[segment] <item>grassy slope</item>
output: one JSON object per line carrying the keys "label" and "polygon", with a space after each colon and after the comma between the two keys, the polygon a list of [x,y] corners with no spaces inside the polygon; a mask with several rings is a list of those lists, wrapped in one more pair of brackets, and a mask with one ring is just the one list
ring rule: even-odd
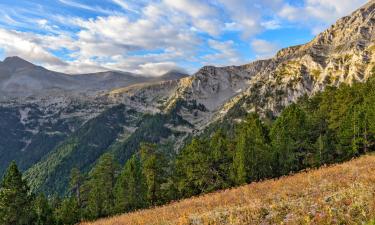
{"label": "grassy slope", "polygon": [[104,219],[91,223],[83,223],[86,225],[157,224],[265,224],[359,224],[364,221],[368,221],[375,216],[375,155],[367,155],[346,163],[303,172],[276,180],[269,180],[235,188],[180,201],[164,206],[122,215],[112,218]]}

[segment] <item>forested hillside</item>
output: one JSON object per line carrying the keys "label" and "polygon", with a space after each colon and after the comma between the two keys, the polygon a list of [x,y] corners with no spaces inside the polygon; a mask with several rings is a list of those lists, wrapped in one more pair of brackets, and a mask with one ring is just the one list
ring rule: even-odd
{"label": "forested hillside", "polygon": [[[67,225],[158,206],[182,199],[265,180],[278,178],[301,171],[350,160],[375,150],[375,0],[371,0],[350,15],[342,18],[307,43],[282,49],[272,58],[234,66],[204,66],[190,77],[174,72],[158,77],[148,78],[121,72],[108,72],[76,76],[54,72],[32,64],[18,57],[9,57],[0,63],[0,93],[0,160],[0,176],[4,175],[0,184],[0,225]],[[337,212],[337,207],[312,209],[313,214],[335,224],[353,218],[353,224],[373,216],[372,200],[364,190],[372,190],[373,177],[367,174],[356,194],[356,187],[341,190],[348,196],[361,200],[359,206],[343,197],[338,200],[344,208],[337,217],[326,217]],[[281,209],[262,207],[256,209],[256,215],[270,223],[287,223],[294,218],[287,207],[304,207],[297,200],[289,205],[274,199],[264,198],[267,203]],[[181,223],[216,223],[222,217],[208,213]],[[246,204],[244,211],[233,209],[223,220],[252,215]],[[282,192],[287,196],[302,195],[297,185],[289,187],[296,192]],[[330,190],[331,183],[326,187],[328,195],[342,195]],[[344,178],[349,183],[355,183],[354,174]],[[324,201],[330,202],[333,196],[324,196]],[[316,217],[309,215],[306,223]],[[353,163],[359,166],[365,171],[364,165]],[[344,174],[336,171],[336,175]]]}
{"label": "forested hillside", "polygon": [[[92,220],[98,218],[163,204],[173,200],[184,198],[265,179],[278,177],[309,168],[345,161],[373,150],[375,138],[375,79],[371,79],[364,83],[356,83],[351,86],[343,85],[338,88],[329,88],[313,97],[302,96],[298,102],[289,106],[276,118],[262,118],[255,112],[248,114],[231,129],[220,129],[220,124],[217,124],[217,129],[209,129],[204,133],[194,138],[177,154],[169,153],[160,145],[144,143],[122,167],[114,152],[106,152],[89,172],[78,168],[72,168],[68,195],[63,199],[51,196],[49,202],[41,195],[35,199],[44,200],[43,207],[49,212],[47,218],[63,224],[71,224],[83,220]],[[0,196],[1,203],[0,213],[13,208],[5,202],[19,197],[7,193],[14,188],[3,184]],[[13,191],[23,193],[19,198],[36,198],[27,194],[27,184],[22,180],[22,188]],[[12,164],[5,176],[4,182],[14,177],[15,164]],[[79,148],[80,144],[72,139],[72,143],[63,148]],[[109,131],[116,131],[115,122]],[[28,204],[18,207],[37,207]],[[84,134],[91,135],[89,128]],[[35,219],[26,214],[24,215],[31,220]],[[109,124],[114,119],[100,124]],[[53,214],[51,207],[57,209]],[[87,127],[92,127],[88,122]],[[107,128],[103,127],[102,132]]]}

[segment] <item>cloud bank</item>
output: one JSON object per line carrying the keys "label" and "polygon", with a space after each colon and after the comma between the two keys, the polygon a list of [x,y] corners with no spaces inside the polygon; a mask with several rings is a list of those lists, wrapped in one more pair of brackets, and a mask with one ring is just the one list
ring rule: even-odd
{"label": "cloud bank", "polygon": [[273,40],[269,40],[261,35],[269,31],[303,26],[308,28],[312,34],[319,32],[325,27],[364,4],[365,0],[311,0],[297,1],[275,0],[159,0],[137,0],[112,0],[94,1],[90,5],[78,0],[60,0],[51,5],[41,5],[37,3],[17,4],[13,6],[0,4],[0,48],[4,56],[18,55],[30,61],[61,72],[74,73],[96,72],[106,70],[121,70],[155,76],[160,75],[170,70],[180,70],[184,68],[191,72],[206,64],[217,65],[238,65],[255,59],[271,57],[281,47]]}

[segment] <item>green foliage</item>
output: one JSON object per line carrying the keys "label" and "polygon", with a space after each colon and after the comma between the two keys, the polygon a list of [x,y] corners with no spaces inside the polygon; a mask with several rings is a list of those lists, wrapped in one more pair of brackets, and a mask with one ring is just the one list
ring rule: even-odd
{"label": "green foliage", "polygon": [[109,153],[105,153],[98,161],[98,162],[90,172],[89,175],[89,179],[87,183],[89,191],[87,198],[87,214],[89,218],[96,218],[110,215],[114,210],[114,198],[113,194],[114,192],[115,180],[118,169],[118,165],[115,163],[113,155]]}
{"label": "green foliage", "polygon": [[182,196],[192,196],[201,193],[205,193],[230,186],[229,172],[232,159],[231,158],[231,152],[228,151],[229,145],[227,138],[223,132],[220,130],[214,134],[210,140],[194,138],[191,143],[184,148],[178,157],[176,163],[177,177],[177,186]]}
{"label": "green foliage", "polygon": [[34,209],[35,213],[35,225],[50,225],[55,224],[55,220],[54,216],[53,211],[48,200],[45,196],[44,194],[39,194],[34,201],[33,204]]}
{"label": "green foliage", "polygon": [[[109,150],[113,152],[120,163],[125,163],[132,155],[138,151],[141,146],[141,143],[145,142],[150,143],[160,143],[161,140],[167,138],[173,134],[177,136],[180,134],[172,132],[173,131],[164,125],[171,123],[176,123],[175,115],[154,114],[156,115],[145,115],[141,120],[139,124],[137,124],[138,128],[131,136],[124,141],[114,146]],[[177,116],[179,118],[181,117]]]}
{"label": "green foliage", "polygon": [[[192,112],[205,111],[203,107],[195,103],[178,102],[169,114],[145,115],[138,125],[138,129],[125,140],[118,141],[117,137],[122,131],[122,126],[128,123],[124,117],[127,113],[123,107],[113,108],[100,116],[90,121],[48,155],[47,160],[39,164],[27,173],[35,190],[43,190],[48,194],[52,190],[67,194],[61,203],[57,198],[50,199],[50,205],[44,196],[39,196],[34,200],[28,193],[28,188],[14,162],[9,168],[0,188],[0,225],[16,224],[53,224],[54,218],[57,224],[74,224],[83,219],[93,219],[161,204],[173,200],[272,177],[276,177],[307,168],[346,160],[374,149],[375,139],[375,80],[370,80],[366,83],[336,88],[329,88],[313,97],[304,96],[296,103],[285,108],[277,118],[270,116],[262,120],[256,112],[246,115],[242,108],[234,108],[231,115],[239,116],[242,122],[235,124],[228,120],[221,124],[217,123],[212,125],[199,136],[195,136],[178,153],[173,153],[173,143],[158,145],[151,143],[159,143],[172,135],[181,135],[164,126],[168,124],[186,124],[175,110],[182,107]],[[117,160],[124,164],[123,170],[119,171]],[[52,214],[51,208],[58,208]],[[70,172],[70,183],[68,179]]]}
{"label": "green foliage", "polygon": [[140,150],[140,156],[142,167],[142,173],[145,179],[146,184],[147,188],[147,198],[150,204],[153,205],[157,204],[161,202],[163,198],[163,194],[161,190],[161,186],[165,181],[165,159],[161,153],[157,152],[157,146],[154,144],[142,143]]}
{"label": "green foliage", "polygon": [[82,171],[87,171],[91,169],[100,156],[104,154],[112,143],[116,140],[117,136],[123,131],[123,125],[127,122],[125,118],[127,112],[124,105],[120,105],[109,109],[97,117],[87,122],[84,126],[79,129],[67,140],[62,143],[41,161],[28,170],[25,175],[31,186],[32,191],[37,192],[42,192],[49,194],[56,192],[62,195],[67,193],[69,184],[69,175],[73,167],[76,167]]}
{"label": "green foliage", "polygon": [[184,148],[177,159],[176,166],[178,177],[178,181],[177,186],[183,197],[184,196],[190,196],[199,194],[207,191],[208,182],[207,178],[209,177],[209,167],[207,154],[208,152],[207,144],[201,140],[194,138],[189,145]]}
{"label": "green foliage", "polygon": [[[51,151],[62,141],[66,139],[73,129],[81,125],[83,121],[80,120],[75,117],[67,118],[59,118],[60,114],[52,115],[46,115],[50,113],[38,109],[37,105],[33,104],[27,104],[20,106],[0,106],[0,127],[2,128],[0,131],[0,177],[4,174],[7,165],[9,165],[12,160],[15,160],[21,171],[28,169]],[[25,124],[20,120],[22,111],[27,111],[28,120]],[[37,134],[30,132],[33,130],[38,130]],[[43,119],[43,123],[38,122]],[[29,140],[26,144],[25,140]]]}
{"label": "green foliage", "polygon": [[268,135],[267,130],[260,119],[258,115],[253,113],[248,116],[246,120],[237,127],[235,142],[235,151],[233,165],[233,179],[236,184],[242,184],[261,179],[271,175],[271,156],[270,147],[268,144]]}
{"label": "green foliage", "polygon": [[211,183],[208,187],[208,191],[220,189],[225,188],[230,186],[230,172],[232,161],[233,147],[232,143],[229,142],[227,137],[223,130],[220,129],[215,132],[210,139],[208,145],[209,153],[209,157],[208,161],[211,172],[212,179]]}
{"label": "green foliage", "polygon": [[146,197],[147,188],[144,177],[142,172],[141,163],[139,159],[135,154],[133,157],[127,161],[117,180],[115,187],[115,211],[119,213],[123,212],[130,211],[141,208],[147,206],[147,195]]}
{"label": "green foliage", "polygon": [[84,178],[78,168],[74,168],[71,170],[70,181],[70,192],[74,195],[77,200],[78,204],[81,205],[81,197],[82,187],[84,180]]}
{"label": "green foliage", "polygon": [[32,198],[29,194],[29,189],[26,183],[22,178],[22,175],[18,169],[16,163],[12,162],[8,168],[3,179],[1,183],[0,190],[0,225],[27,225],[31,224],[33,216],[33,212],[31,202]]}
{"label": "green foliage", "polygon": [[270,134],[272,141],[273,153],[275,158],[274,161],[274,175],[284,175],[290,172],[297,171],[305,167],[306,164],[305,159],[311,153],[310,126],[306,113],[298,106],[293,104],[286,108],[280,116],[276,120],[271,129]]}
{"label": "green foliage", "polygon": [[55,214],[56,218],[56,224],[59,225],[73,225],[80,221],[81,213],[76,199],[72,197],[67,197],[62,201],[60,205],[56,210]]}

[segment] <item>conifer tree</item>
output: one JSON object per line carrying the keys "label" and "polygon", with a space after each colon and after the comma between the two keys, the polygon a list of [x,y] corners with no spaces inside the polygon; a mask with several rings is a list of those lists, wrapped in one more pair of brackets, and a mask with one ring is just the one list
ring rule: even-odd
{"label": "conifer tree", "polygon": [[31,224],[34,215],[31,203],[32,199],[29,193],[29,189],[27,184],[25,180],[23,180],[21,172],[19,171],[15,162],[13,161],[8,168],[5,174],[1,183],[0,190],[0,225],[27,225]]}
{"label": "conifer tree", "polygon": [[115,189],[115,210],[117,213],[121,213],[141,208],[146,206],[147,204],[145,179],[142,173],[141,163],[139,159],[140,158],[133,154],[132,158],[127,161],[116,182]]}
{"label": "conifer tree", "polygon": [[195,138],[181,151],[176,162],[177,176],[177,186],[182,196],[187,197],[198,194],[202,193],[207,192],[207,186],[208,178],[210,173],[208,152],[209,150],[206,141]]}
{"label": "conifer tree", "polygon": [[66,197],[68,198],[64,198],[60,205],[56,210],[56,220],[58,225],[73,225],[79,222],[80,220],[80,211],[79,206],[77,200],[73,197]]}
{"label": "conifer tree", "polygon": [[35,225],[50,225],[55,224],[55,219],[53,215],[53,211],[47,199],[44,194],[39,194],[34,201],[35,220]]}
{"label": "conifer tree", "polygon": [[70,191],[76,198],[79,206],[81,206],[81,189],[84,180],[82,175],[78,168],[74,167],[71,171],[70,180]]}
{"label": "conifer tree", "polygon": [[161,190],[161,186],[165,179],[164,175],[165,173],[165,159],[161,153],[157,151],[157,147],[155,144],[143,143],[140,149],[140,156],[142,168],[142,173],[145,178],[147,189],[147,197],[150,204],[153,205],[157,204],[161,202],[163,198],[163,194]]}
{"label": "conifer tree", "polygon": [[272,144],[274,156],[273,174],[277,176],[287,174],[290,172],[297,171],[305,167],[305,157],[313,151],[309,131],[310,133],[309,121],[304,111],[294,103],[284,110],[274,123],[271,130],[270,135],[272,139]]}
{"label": "conifer tree", "polygon": [[249,115],[245,122],[243,123],[237,128],[235,141],[236,145],[233,163],[233,179],[236,184],[242,184],[261,179],[269,176],[271,168],[270,148],[267,144],[268,139],[266,130],[257,114],[254,113]]}
{"label": "conifer tree", "polygon": [[229,142],[223,130],[219,129],[214,133],[210,139],[209,144],[209,158],[208,162],[211,169],[211,179],[212,177],[211,183],[206,190],[211,191],[226,188],[231,185],[230,178],[230,170],[232,162],[232,153],[229,148]]}
{"label": "conifer tree", "polygon": [[89,217],[94,219],[100,217],[107,216],[112,214],[114,210],[114,188],[116,175],[118,166],[114,160],[114,156],[109,153],[105,153],[98,161],[98,162],[91,171],[89,175],[88,185],[89,189],[87,207]]}

